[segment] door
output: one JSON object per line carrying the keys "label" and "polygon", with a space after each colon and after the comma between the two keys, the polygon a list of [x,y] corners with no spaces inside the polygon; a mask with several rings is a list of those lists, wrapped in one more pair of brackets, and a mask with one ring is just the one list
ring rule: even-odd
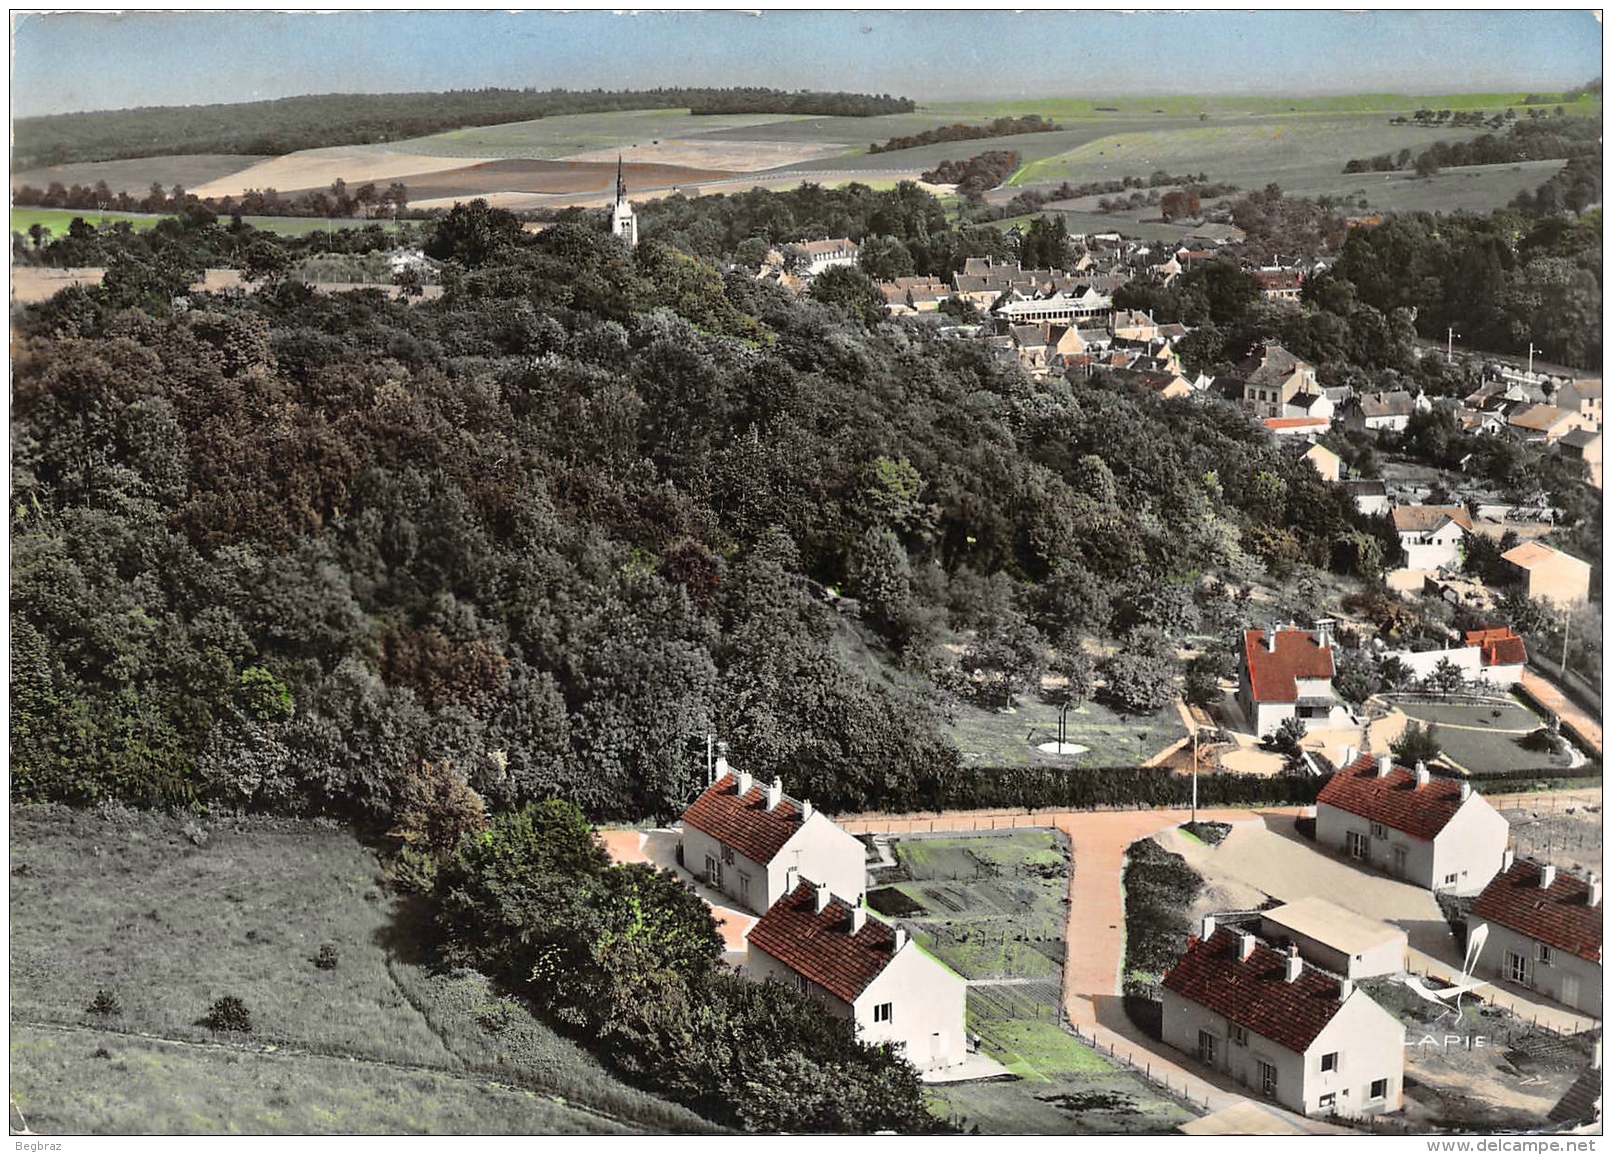
{"label": "door", "polygon": [[1369,841],[1366,835],[1352,831],[1346,834],[1346,851],[1350,857],[1363,860],[1368,858],[1369,848]]}
{"label": "door", "polygon": [[1529,961],[1527,955],[1516,952],[1507,952],[1507,976],[1512,982],[1525,986],[1529,986]]}
{"label": "door", "polygon": [[1579,993],[1579,978],[1575,975],[1565,973],[1562,977],[1560,999],[1562,1004],[1572,1009],[1578,1009]]}
{"label": "door", "polygon": [[1215,1036],[1209,1032],[1200,1029],[1198,1037],[1198,1055],[1201,1062],[1210,1067],[1215,1067],[1216,1047],[1217,1040]]}
{"label": "door", "polygon": [[1392,848],[1391,873],[1395,878],[1404,878],[1406,874],[1407,850],[1401,846]]}
{"label": "door", "polygon": [[706,878],[711,886],[720,889],[722,882],[722,869],[720,860],[713,855],[709,854],[705,858],[706,870]]}

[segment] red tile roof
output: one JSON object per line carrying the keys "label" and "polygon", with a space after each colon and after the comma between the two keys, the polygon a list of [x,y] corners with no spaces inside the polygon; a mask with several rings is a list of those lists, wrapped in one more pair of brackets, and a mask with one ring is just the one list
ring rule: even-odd
{"label": "red tile roof", "polygon": [[1287,956],[1263,944],[1256,945],[1248,960],[1238,960],[1236,935],[1228,928],[1218,928],[1209,940],[1192,939],[1186,952],[1162,980],[1165,988],[1297,1053],[1304,1053],[1341,1007],[1339,979],[1306,965],[1293,983],[1285,981]]}
{"label": "red tile roof", "polygon": [[1463,803],[1460,781],[1434,777],[1425,786],[1417,787],[1414,772],[1396,765],[1385,778],[1377,775],[1375,759],[1367,753],[1347,767],[1340,768],[1320,791],[1317,801],[1382,824],[1424,841],[1431,841],[1449,822]]}
{"label": "red tile roof", "polygon": [[1331,422],[1327,418],[1303,416],[1295,417],[1265,418],[1262,423],[1267,427],[1273,430],[1309,428],[1330,428]]}
{"label": "red tile roof", "polygon": [[1603,909],[1589,904],[1589,883],[1560,869],[1548,890],[1539,888],[1541,869],[1536,863],[1518,859],[1509,870],[1493,878],[1472,908],[1472,914],[1592,962],[1601,963]]}
{"label": "red tile roof", "polygon": [[1524,640],[1507,627],[1482,630],[1466,631],[1465,642],[1468,646],[1479,646],[1482,652],[1481,660],[1484,666],[1503,665],[1519,665],[1526,662],[1526,646]]}
{"label": "red tile roof", "polygon": [[758,782],[742,797],[737,794],[737,778],[731,773],[723,776],[692,803],[682,816],[683,823],[705,833],[753,861],[762,864],[769,863],[801,826],[800,811],[793,801],[785,797],[774,811],[766,811],[766,787]]}
{"label": "red tile roof", "polygon": [[893,959],[895,951],[894,929],[870,916],[860,931],[852,934],[852,909],[844,900],[832,899],[820,914],[815,908],[815,885],[803,880],[794,891],[776,901],[749,931],[748,942],[848,1003],[853,1002]]}
{"label": "red tile roof", "polygon": [[1316,645],[1312,632],[1297,630],[1277,630],[1275,652],[1266,651],[1264,644],[1265,631],[1251,628],[1244,633],[1245,660],[1252,699],[1257,702],[1296,702],[1298,698],[1296,679],[1329,679],[1335,675],[1331,650]]}

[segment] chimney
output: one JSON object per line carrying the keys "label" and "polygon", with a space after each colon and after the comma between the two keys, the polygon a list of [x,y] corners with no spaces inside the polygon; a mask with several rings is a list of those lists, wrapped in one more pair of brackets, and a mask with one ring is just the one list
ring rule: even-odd
{"label": "chimney", "polygon": [[1248,932],[1237,931],[1237,956],[1239,961],[1246,961],[1252,954],[1256,944],[1254,936]]}
{"label": "chimney", "polygon": [[1381,754],[1377,759],[1377,777],[1382,778],[1386,777],[1393,771],[1393,764],[1391,754]]}
{"label": "chimney", "polygon": [[1302,972],[1302,963],[1297,946],[1290,945],[1285,963],[1284,981],[1290,984],[1296,981]]}
{"label": "chimney", "polygon": [[1342,750],[1340,767],[1345,768],[1352,765],[1358,759],[1358,749],[1353,745],[1345,745]]}
{"label": "chimney", "polygon": [[1352,980],[1347,978],[1341,978],[1339,985],[1338,1001],[1341,1003],[1347,1000],[1354,991],[1354,984]]}
{"label": "chimney", "polygon": [[861,931],[865,925],[867,920],[867,911],[865,907],[858,905],[852,908],[852,915],[851,932],[853,935]]}
{"label": "chimney", "polygon": [[1265,649],[1269,652],[1275,652],[1276,646],[1276,626],[1273,621],[1265,632]]}
{"label": "chimney", "polygon": [[803,823],[811,818],[813,811],[813,807],[809,800],[800,802],[800,818]]}
{"label": "chimney", "polygon": [[781,802],[783,794],[783,787],[781,778],[776,777],[766,791],[766,810],[770,812],[776,810]]}
{"label": "chimney", "polygon": [[1472,794],[1472,784],[1468,781],[1462,781],[1459,786],[1459,797],[1462,802],[1466,801]]}
{"label": "chimney", "polygon": [[1430,780],[1430,773],[1427,768],[1425,762],[1417,761],[1414,768],[1415,784],[1417,789],[1427,786]]}
{"label": "chimney", "polygon": [[1502,853],[1501,874],[1509,872],[1515,861],[1515,851],[1509,848]]}
{"label": "chimney", "polygon": [[1320,648],[1327,648],[1331,646],[1333,629],[1335,622],[1330,618],[1321,618],[1316,621],[1315,628],[1316,645]]}
{"label": "chimney", "polygon": [[1556,880],[1557,869],[1554,864],[1547,864],[1542,867],[1540,874],[1539,883],[1540,889],[1548,889],[1553,885]]}
{"label": "chimney", "polygon": [[1213,937],[1217,927],[1216,920],[1213,915],[1205,915],[1202,920],[1200,937],[1204,942]]}
{"label": "chimney", "polygon": [[[735,771],[737,793],[741,798],[748,793],[754,784],[753,776],[749,772],[743,771]],[[719,768],[725,764],[725,760],[719,760],[718,764]]]}
{"label": "chimney", "polygon": [[899,926],[894,929],[894,940],[893,953],[898,952],[906,945],[908,936],[905,929]]}
{"label": "chimney", "polygon": [[817,885],[815,888],[815,913],[822,913],[830,903],[832,897],[828,885]]}

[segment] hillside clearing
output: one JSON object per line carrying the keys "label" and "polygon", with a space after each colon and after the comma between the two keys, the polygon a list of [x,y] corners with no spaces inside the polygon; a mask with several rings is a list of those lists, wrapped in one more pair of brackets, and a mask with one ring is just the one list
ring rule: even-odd
{"label": "hillside clearing", "polygon": [[243,170],[269,158],[256,155],[188,154],[110,161],[76,163],[12,172],[11,186],[14,190],[26,185],[45,190],[52,183],[92,187],[103,180],[113,194],[125,192],[136,197],[144,197],[155,183],[169,189],[176,183],[189,189]]}

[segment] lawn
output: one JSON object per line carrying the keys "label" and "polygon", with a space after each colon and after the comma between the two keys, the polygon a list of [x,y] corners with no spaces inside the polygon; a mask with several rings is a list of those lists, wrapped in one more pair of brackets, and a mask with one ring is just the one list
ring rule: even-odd
{"label": "lawn", "polygon": [[1448,758],[1475,777],[1521,770],[1537,770],[1544,776],[1569,767],[1572,761],[1568,755],[1550,755],[1525,749],[1519,741],[1524,734],[1543,725],[1545,721],[1514,696],[1506,705],[1482,706],[1396,701],[1396,705],[1410,718],[1437,724],[1440,745]]}
{"label": "lawn", "polygon": [[1088,702],[1068,713],[1065,741],[1087,747],[1089,752],[1071,757],[1042,752],[1036,747],[1058,739],[1058,708],[1040,701],[1032,695],[1021,696],[1012,714],[963,705],[957,707],[955,721],[947,730],[968,763],[991,767],[1046,765],[1136,766],[1187,734],[1176,710],[1168,706],[1151,715],[1121,715],[1098,702]]}
{"label": "lawn", "polygon": [[1093,1051],[1061,1025],[1061,979],[1069,870],[1067,840],[1057,830],[1036,830],[899,839],[891,844],[898,866],[877,871],[869,905],[900,907],[899,920],[922,946],[970,981],[967,1022],[984,1052],[1004,1065],[1016,1078],[930,1088],[931,1110],[985,1134],[1165,1133],[1192,1115],[1133,1073]]}
{"label": "lawn", "polygon": [[[17,806],[11,810],[11,1027],[41,1027],[37,1047],[13,1053],[13,1087],[35,1087],[33,1105],[47,1118],[67,1118],[104,1092],[106,1117],[124,1117],[131,1128],[153,1125],[143,1100],[162,1097],[149,1080],[193,1080],[201,1052],[182,1045],[211,1043],[215,1036],[197,1022],[223,994],[241,998],[252,1015],[252,1031],[225,1040],[252,1053],[271,1047],[359,1061],[348,1079],[377,1093],[398,1080],[392,1065],[433,1072],[432,1080],[486,1077],[583,1104],[614,1118],[614,1130],[701,1130],[707,1125],[686,1111],[619,1083],[576,1045],[560,1037],[517,1005],[500,999],[474,974],[430,975],[414,947],[424,933],[378,885],[379,864],[373,851],[336,826],[266,819],[209,822],[186,829],[186,820],[117,808],[102,813],[47,806]],[[181,1045],[154,1048],[138,1062],[145,1073],[121,1103],[95,1064],[36,1070],[33,1063],[61,1039],[52,1026],[136,1032]],[[285,1129],[366,1130],[365,1118],[322,1123],[317,1115],[288,1116]],[[112,992],[122,1009],[111,1016],[90,1015],[85,1008],[100,989]],[[336,950],[337,966],[322,970],[312,962],[326,943]],[[226,1109],[223,1089],[215,1087],[216,1105],[197,1105],[198,1119]],[[311,1071],[280,1076],[298,1085],[319,1086],[322,1078]],[[244,1105],[241,1115],[223,1117],[248,1130],[254,1118]]]}
{"label": "lawn", "polygon": [[[167,217],[161,214],[101,213],[90,210],[53,209],[20,207],[10,211],[10,231],[26,233],[33,224],[40,224],[53,235],[65,235],[73,219],[81,217],[91,225],[106,226],[126,221],[138,232],[148,229]],[[359,220],[266,216],[247,216],[242,219],[257,229],[285,236],[301,236],[312,232],[377,225],[390,231],[396,229],[399,223],[386,220]]]}
{"label": "lawn", "polygon": [[476,1077],[429,1070],[408,1070],[332,1057],[195,1047],[101,1031],[68,1032],[12,1025],[10,1058],[14,1126],[18,1111],[36,1134],[213,1135],[238,1134],[623,1134],[632,1128],[545,1095]]}

